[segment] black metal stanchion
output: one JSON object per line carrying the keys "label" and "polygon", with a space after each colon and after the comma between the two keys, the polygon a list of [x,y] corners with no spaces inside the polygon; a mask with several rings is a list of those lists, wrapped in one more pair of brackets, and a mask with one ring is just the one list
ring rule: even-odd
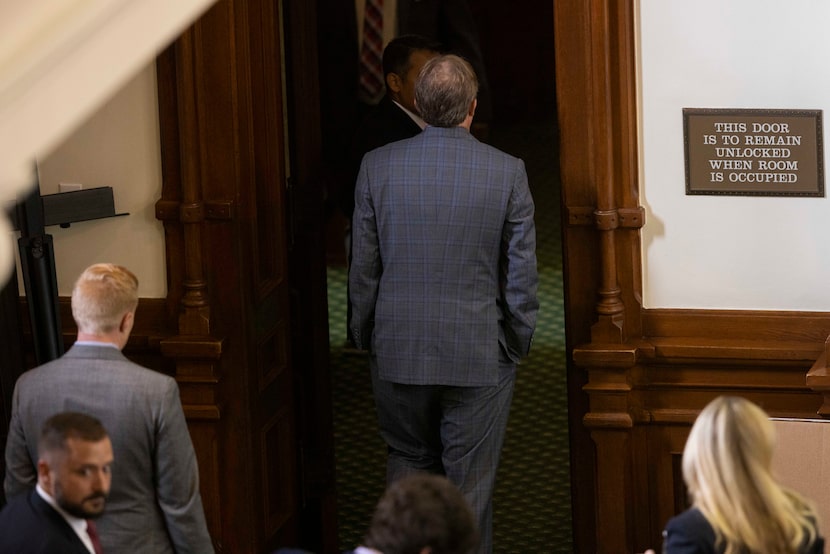
{"label": "black metal stanchion", "polygon": [[36,361],[38,365],[60,357],[64,351],[60,321],[53,241],[51,235],[45,234],[43,208],[37,175],[35,172],[35,182],[28,196],[17,205],[16,211],[18,227],[21,233],[18,243],[23,278],[31,322]]}

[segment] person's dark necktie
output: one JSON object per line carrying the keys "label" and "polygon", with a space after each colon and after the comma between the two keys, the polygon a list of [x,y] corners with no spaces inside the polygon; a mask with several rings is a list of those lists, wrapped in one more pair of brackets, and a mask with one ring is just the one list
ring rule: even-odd
{"label": "person's dark necktie", "polygon": [[365,12],[363,24],[363,34],[360,54],[359,73],[360,96],[363,101],[374,105],[380,98],[384,90],[384,80],[382,64],[383,38],[383,0],[365,0]]}
{"label": "person's dark necktie", "polygon": [[93,546],[95,554],[103,554],[99,536],[94,521],[91,520],[87,520],[87,532],[89,536]]}

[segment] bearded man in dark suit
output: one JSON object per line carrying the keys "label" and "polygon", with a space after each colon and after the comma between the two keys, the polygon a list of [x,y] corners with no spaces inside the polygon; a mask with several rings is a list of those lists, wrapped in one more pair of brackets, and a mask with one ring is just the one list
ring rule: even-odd
{"label": "bearded man in dark suit", "polygon": [[50,417],[44,424],[38,443],[38,460],[37,464],[38,482],[35,490],[17,497],[0,512],[0,554],[100,554],[101,547],[93,520],[103,513],[106,497],[110,490],[113,455],[111,442],[101,422],[85,414],[65,412]]}

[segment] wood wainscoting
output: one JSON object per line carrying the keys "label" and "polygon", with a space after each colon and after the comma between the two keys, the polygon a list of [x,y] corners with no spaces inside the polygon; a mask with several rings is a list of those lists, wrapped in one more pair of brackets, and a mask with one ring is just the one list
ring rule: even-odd
{"label": "wood wainscoting", "polygon": [[597,552],[640,552],[649,547],[659,547],[662,529],[669,518],[688,506],[679,466],[689,428],[701,409],[717,395],[741,395],[757,403],[773,417],[818,418],[823,395],[807,386],[806,375],[824,349],[824,342],[830,330],[830,316],[803,313],[677,310],[642,310],[643,338],[618,345],[591,343],[573,349],[574,364],[589,377],[583,388],[589,399],[589,408],[582,421],[593,442],[596,464],[594,489],[597,519],[595,540]]}

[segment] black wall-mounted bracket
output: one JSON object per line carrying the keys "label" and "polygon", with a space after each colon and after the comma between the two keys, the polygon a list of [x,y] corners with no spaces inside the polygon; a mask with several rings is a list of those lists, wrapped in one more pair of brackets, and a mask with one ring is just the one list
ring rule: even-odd
{"label": "black wall-mounted bracket", "polygon": [[[113,191],[112,187],[97,187],[40,196],[42,204],[44,226],[58,225],[67,229],[71,223],[128,215],[128,213],[115,213]],[[15,212],[12,216],[12,222],[16,230],[21,230]]]}

